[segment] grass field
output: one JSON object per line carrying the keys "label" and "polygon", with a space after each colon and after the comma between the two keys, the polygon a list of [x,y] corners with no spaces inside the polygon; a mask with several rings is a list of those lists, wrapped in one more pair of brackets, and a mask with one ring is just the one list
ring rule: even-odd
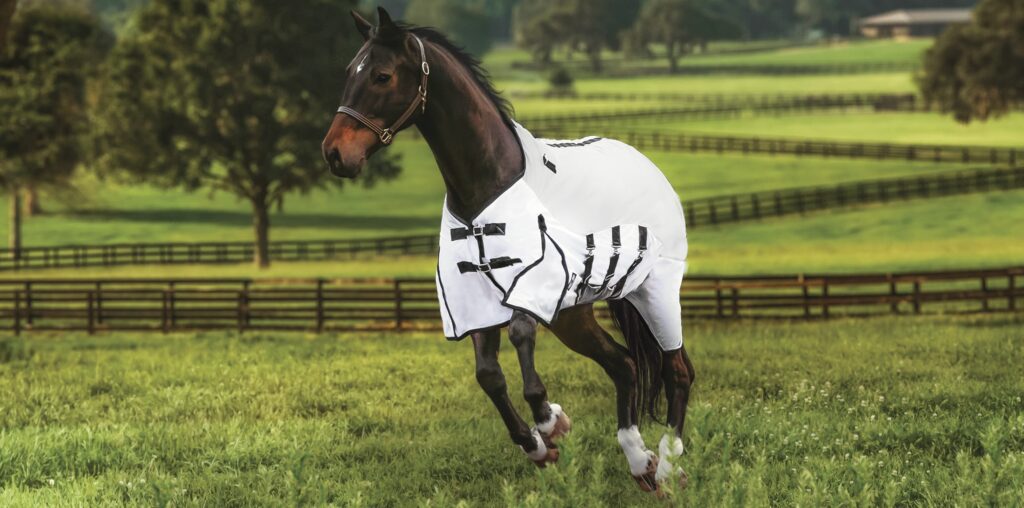
{"label": "grass field", "polygon": [[[584,506],[663,505],[634,487],[614,437],[613,390],[599,368],[541,334],[537,362],[554,401],[561,402],[575,421],[558,466],[538,472],[513,445],[474,377],[469,343],[452,344],[435,335],[374,336],[232,335],[212,333],[163,337],[103,336],[48,336],[0,341],[0,473],[0,504],[7,506],[232,505],[451,506],[463,501],[474,506]],[[841,505],[1011,505],[1024,497],[1024,384],[1017,368],[1024,360],[1019,319],[886,319],[774,325],[690,323],[687,340],[698,374],[686,434],[691,487],[669,504],[837,506]],[[504,355],[511,392],[521,391],[513,355]],[[651,446],[660,434],[660,426],[650,423],[643,433]]]}

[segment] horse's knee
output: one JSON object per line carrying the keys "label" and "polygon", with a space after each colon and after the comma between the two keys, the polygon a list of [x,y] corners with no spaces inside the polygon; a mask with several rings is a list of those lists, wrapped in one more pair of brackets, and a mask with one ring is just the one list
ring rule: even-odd
{"label": "horse's knee", "polygon": [[500,392],[506,390],[506,384],[504,376],[500,366],[495,362],[488,362],[477,365],[476,372],[476,379],[483,390],[488,393]]}
{"label": "horse's knee", "polygon": [[665,355],[665,363],[664,381],[676,388],[685,390],[689,390],[695,379],[692,366],[685,358],[685,354],[681,349]]}
{"label": "horse's knee", "polygon": [[536,335],[537,321],[532,317],[524,313],[519,312],[515,312],[509,324],[509,338],[515,348],[519,348],[525,344],[534,342]]}

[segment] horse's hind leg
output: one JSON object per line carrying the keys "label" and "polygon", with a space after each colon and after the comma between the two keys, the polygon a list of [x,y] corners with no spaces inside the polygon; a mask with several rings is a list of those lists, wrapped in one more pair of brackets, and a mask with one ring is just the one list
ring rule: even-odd
{"label": "horse's hind leg", "polygon": [[564,344],[572,350],[597,362],[615,383],[617,400],[618,440],[627,458],[632,476],[644,491],[658,491],[658,485],[655,477],[659,457],[647,449],[639,432],[637,421],[637,389],[638,375],[637,366],[626,349],[614,341],[610,335],[598,324],[594,316],[592,305],[582,305],[563,310],[551,326],[552,330]]}
{"label": "horse's hind leg", "polygon": [[514,312],[509,325],[509,338],[516,349],[522,373],[524,396],[530,407],[537,427],[549,448],[555,447],[554,440],[566,434],[571,429],[571,421],[558,404],[549,404],[546,389],[535,368],[534,361],[534,353],[536,342],[537,321],[526,313]]}
{"label": "horse's hind leg", "polygon": [[682,430],[684,426],[691,386],[695,378],[693,367],[684,347],[672,351],[663,353],[662,373],[668,404],[667,424],[673,429],[674,436],[665,433],[659,444],[659,454],[662,460],[658,474],[658,480],[661,481],[673,475],[678,475],[681,487],[686,488],[688,481],[688,476],[681,466],[672,463],[683,454]]}
{"label": "horse's hind leg", "polygon": [[512,441],[519,445],[532,461],[540,467],[558,460],[558,451],[554,448],[548,448],[539,432],[530,428],[517,412],[508,396],[505,378],[498,360],[498,353],[500,345],[500,328],[495,328],[472,334],[476,361],[476,376],[480,385],[496,407],[509,431]]}

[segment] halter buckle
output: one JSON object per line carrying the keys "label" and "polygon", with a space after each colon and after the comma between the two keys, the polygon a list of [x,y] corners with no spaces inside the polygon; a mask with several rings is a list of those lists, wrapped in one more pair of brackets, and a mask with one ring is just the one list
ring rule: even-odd
{"label": "halter buckle", "polygon": [[389,127],[381,132],[379,137],[381,142],[386,145],[390,144],[394,136]]}

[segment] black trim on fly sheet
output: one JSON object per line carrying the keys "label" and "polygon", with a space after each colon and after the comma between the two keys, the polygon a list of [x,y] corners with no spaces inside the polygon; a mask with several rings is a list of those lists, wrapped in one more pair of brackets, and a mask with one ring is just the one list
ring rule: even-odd
{"label": "black trim on fly sheet", "polygon": [[557,169],[555,164],[548,159],[547,159],[546,155],[542,155],[542,161],[543,165],[553,172],[557,174]]}
{"label": "black trim on fly sheet", "polygon": [[581,276],[580,281],[575,290],[576,295],[575,302],[578,304],[590,278],[593,266],[594,257],[593,252],[596,247],[594,236],[594,234],[586,234],[586,239],[587,253],[584,262],[584,270]]}
{"label": "black trim on fly sheet", "polygon": [[607,272],[601,285],[597,292],[600,293],[606,290],[609,283],[614,276],[619,261],[621,244],[620,230],[620,226],[616,225],[611,229],[613,253],[610,259]]}
{"label": "black trim on fly sheet", "polygon": [[638,255],[628,268],[626,272],[616,285],[611,296],[608,298],[615,299],[619,298],[628,278],[641,262],[644,258],[647,247],[647,228],[644,226],[639,226],[638,229],[639,240],[638,245]]}
{"label": "black trim on fly sheet", "polygon": [[521,258],[512,258],[505,255],[500,257],[492,258],[488,261],[484,263],[478,264],[466,261],[461,261],[456,264],[461,274],[477,272],[489,273],[491,270],[509,267],[522,262]]}
{"label": "black trim on fly sheet", "polygon": [[443,302],[450,321],[452,325],[453,332],[457,332],[457,324],[450,310],[447,300],[446,293],[442,279],[439,269],[439,263],[436,267],[436,279],[440,289]]}
{"label": "black trim on fly sheet", "polygon": [[585,139],[578,141],[570,141],[555,143],[547,143],[547,146],[555,148],[582,147],[605,139],[601,137],[593,137],[591,138]]}
{"label": "black trim on fly sheet", "polygon": [[470,330],[465,332],[460,335],[453,337],[446,336],[447,341],[461,341],[466,337],[475,333],[488,330],[495,329],[499,329],[509,325],[510,321],[505,321],[505,322],[492,326],[483,327],[475,329]]}
{"label": "black trim on fly sheet", "polygon": [[[540,230],[541,248],[542,248],[540,257],[522,270],[513,280],[505,297],[502,302],[502,305],[514,310],[522,312],[531,316],[546,326],[549,326],[556,318],[561,309],[561,304],[568,289],[569,274],[565,258],[564,252],[551,236],[547,233],[546,222],[543,215],[538,215],[538,225]],[[535,267],[544,260],[546,253],[547,240],[550,240],[552,244],[558,252],[561,258],[561,262],[565,278],[565,282],[561,293],[556,304],[556,310],[550,321],[542,317],[537,315],[531,311],[508,303],[508,299],[515,287],[521,277],[531,269]]]}

